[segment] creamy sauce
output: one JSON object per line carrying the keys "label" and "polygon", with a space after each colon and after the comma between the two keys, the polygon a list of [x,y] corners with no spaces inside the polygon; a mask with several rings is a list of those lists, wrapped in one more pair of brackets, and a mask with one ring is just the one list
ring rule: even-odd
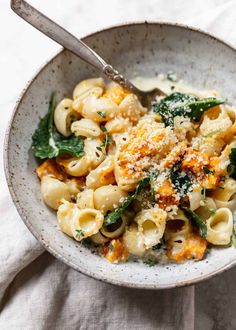
{"label": "creamy sauce", "polygon": [[200,98],[211,97],[218,97],[220,96],[218,91],[214,90],[207,90],[201,91],[203,90],[198,90],[187,84],[182,79],[180,80],[174,81],[168,80],[166,75],[162,74],[157,75],[159,76],[153,77],[138,77],[138,76],[132,79],[132,83],[139,88],[145,91],[147,91],[157,87],[161,89],[162,91],[168,95],[174,92],[178,92],[187,93],[191,94]]}

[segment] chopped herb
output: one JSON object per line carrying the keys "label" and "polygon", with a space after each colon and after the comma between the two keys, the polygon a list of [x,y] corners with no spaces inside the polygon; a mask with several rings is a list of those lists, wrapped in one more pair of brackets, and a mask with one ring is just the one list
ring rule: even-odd
{"label": "chopped herb", "polygon": [[102,111],[97,111],[98,115],[103,118],[106,118],[106,112]]}
{"label": "chopped herb", "polygon": [[157,250],[161,249],[164,245],[164,242],[162,238],[160,241],[160,242],[152,247],[152,250]]}
{"label": "chopped herb", "polygon": [[158,265],[158,261],[153,259],[146,259],[148,260],[144,260],[143,263],[150,267],[152,267],[156,265],[157,263]]}
{"label": "chopped herb", "polygon": [[174,118],[177,116],[181,116],[188,117],[197,122],[199,122],[203,113],[207,110],[217,105],[224,103],[224,101],[216,98],[208,98],[200,100],[194,96],[181,93],[175,92],[164,98],[159,102],[153,102],[152,107],[153,112],[161,114],[162,119],[166,126],[174,126]]}
{"label": "chopped herb", "polygon": [[222,186],[217,186],[217,188],[222,189],[226,189]]}
{"label": "chopped herb", "polygon": [[204,173],[206,174],[210,174],[214,175],[215,173],[215,171],[214,170],[210,170],[208,167],[204,166],[203,169]]}
{"label": "chopped herb", "polygon": [[107,132],[107,130],[105,126],[103,125],[100,126],[100,127],[103,132]]}
{"label": "chopped herb", "polygon": [[210,208],[208,208],[208,209],[211,214],[211,216],[214,216],[216,213],[216,209]]}
{"label": "chopped herb", "polygon": [[111,244],[109,245],[109,249],[111,252],[115,249],[114,248],[113,244]]}
{"label": "chopped herb", "polygon": [[112,138],[108,135],[110,134],[106,134],[105,138],[101,146],[102,147],[106,148],[105,149],[110,145],[111,145],[113,141],[112,142]]}
{"label": "chopped herb", "polygon": [[76,232],[76,236],[78,239],[82,239],[80,238],[84,237],[84,232],[80,229],[75,230]]}
{"label": "chopped herb", "polygon": [[127,197],[126,197],[121,206],[117,208],[112,212],[111,212],[105,217],[104,224],[107,226],[111,225],[117,222],[121,217],[130,204],[135,200],[140,191],[150,185],[150,177],[146,177],[138,182],[135,192]]}
{"label": "chopped herb", "polygon": [[207,232],[207,227],[205,222],[193,211],[189,208],[185,207],[182,207],[182,209],[188,219],[191,220],[194,225],[198,228],[200,236],[203,238],[206,238]]}
{"label": "chopped herb", "polygon": [[83,156],[84,152],[84,143],[82,139],[73,135],[66,138],[59,133],[56,129],[53,122],[54,113],[56,102],[55,93],[53,93],[50,100],[48,113],[41,120],[38,127],[35,131],[32,138],[33,142],[32,145],[32,149],[35,156],[42,159],[48,158],[52,158],[56,157],[61,154],[69,154],[73,156],[79,157]]}
{"label": "chopped herb", "polygon": [[150,186],[151,196],[152,204],[154,205],[156,200],[155,185],[156,182],[155,181],[157,178],[159,174],[156,172],[150,172],[148,177],[150,178]]}
{"label": "chopped herb", "polygon": [[232,148],[230,152],[229,158],[230,162],[230,163],[227,168],[227,170],[231,177],[236,180],[236,148]]}
{"label": "chopped herb", "polygon": [[101,147],[96,147],[96,149],[102,152],[103,152],[103,151]]}
{"label": "chopped herb", "polygon": [[175,188],[182,196],[187,194],[187,193],[192,185],[192,180],[190,176],[185,172],[181,169],[180,165],[175,165],[177,166],[172,167],[170,174],[170,179]]}

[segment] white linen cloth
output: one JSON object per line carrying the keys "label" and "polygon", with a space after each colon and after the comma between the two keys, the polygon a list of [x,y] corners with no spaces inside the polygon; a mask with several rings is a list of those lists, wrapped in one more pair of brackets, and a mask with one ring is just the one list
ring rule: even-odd
{"label": "white linen cloth", "polygon": [[[194,287],[163,291],[148,291],[122,288],[100,282],[83,275],[66,266],[47,253],[26,228],[16,211],[9,195],[3,172],[3,164],[1,158],[0,169],[0,323],[0,329],[8,330],[15,329],[37,330],[60,329],[109,329],[113,330],[120,329],[186,329],[190,330],[194,328]],[[134,0],[91,0],[87,2],[82,0],[58,1],[35,0],[30,2],[78,36],[82,36],[97,29],[123,22],[140,20],[181,22],[207,30],[236,46],[235,20],[236,16],[236,2],[232,0],[148,0],[144,1]],[[5,130],[19,92],[38,67],[58,49],[57,45],[19,19],[10,9],[8,0],[0,0],[0,38],[1,50],[0,54],[1,90],[1,104],[0,137],[3,144]],[[205,284],[197,286],[196,297],[197,304],[195,308],[196,328],[207,329],[236,329],[236,322],[233,311],[229,312],[230,306],[229,299],[235,308],[234,295],[236,288],[232,280],[235,270]],[[220,302],[222,295],[227,295],[222,304]],[[225,304],[228,308],[226,312]]]}

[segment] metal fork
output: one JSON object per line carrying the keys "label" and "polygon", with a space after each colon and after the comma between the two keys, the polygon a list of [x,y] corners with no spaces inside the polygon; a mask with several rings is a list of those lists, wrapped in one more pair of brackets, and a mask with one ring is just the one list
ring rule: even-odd
{"label": "metal fork", "polygon": [[103,59],[93,50],[82,41],[74,36],[56,23],[23,0],[11,0],[11,7],[13,11],[30,24],[49,37],[73,53],[92,66],[104,73],[107,77],[133,93],[135,93],[143,105],[150,106],[151,103],[157,95],[165,95],[164,92],[157,88],[147,91],[143,91],[135,86],[115,69]]}

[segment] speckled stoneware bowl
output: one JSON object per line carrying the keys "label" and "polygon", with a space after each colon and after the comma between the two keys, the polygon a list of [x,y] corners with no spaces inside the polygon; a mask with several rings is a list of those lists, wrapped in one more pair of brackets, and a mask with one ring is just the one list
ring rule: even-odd
{"label": "speckled stoneware bowl", "polygon": [[[64,96],[70,97],[74,86],[79,81],[86,78],[101,75],[91,67],[67,51],[61,51],[41,69],[24,90],[14,112],[6,134],[5,147],[5,167],[7,180],[12,197],[18,211],[28,228],[50,253],[73,268],[95,278],[115,284],[131,287],[157,289],[176,287],[195,283],[208,278],[229,268],[236,263],[236,250],[232,247],[219,249],[213,248],[204,261],[176,265],[172,264],[149,267],[141,263],[130,262],[117,265],[111,264],[84,246],[68,237],[58,230],[55,213],[45,206],[41,198],[39,182],[34,171],[37,163],[32,154],[31,147],[31,137],[41,118],[47,111],[49,97],[52,91],[58,91],[58,100]],[[231,101],[236,99],[236,89],[234,88],[236,80],[236,51],[224,43],[206,34],[184,26],[154,23],[150,24],[142,23],[119,26],[101,31],[84,38],[84,41],[121,72],[131,78],[136,75],[148,77],[172,70],[196,87],[217,89]]]}

